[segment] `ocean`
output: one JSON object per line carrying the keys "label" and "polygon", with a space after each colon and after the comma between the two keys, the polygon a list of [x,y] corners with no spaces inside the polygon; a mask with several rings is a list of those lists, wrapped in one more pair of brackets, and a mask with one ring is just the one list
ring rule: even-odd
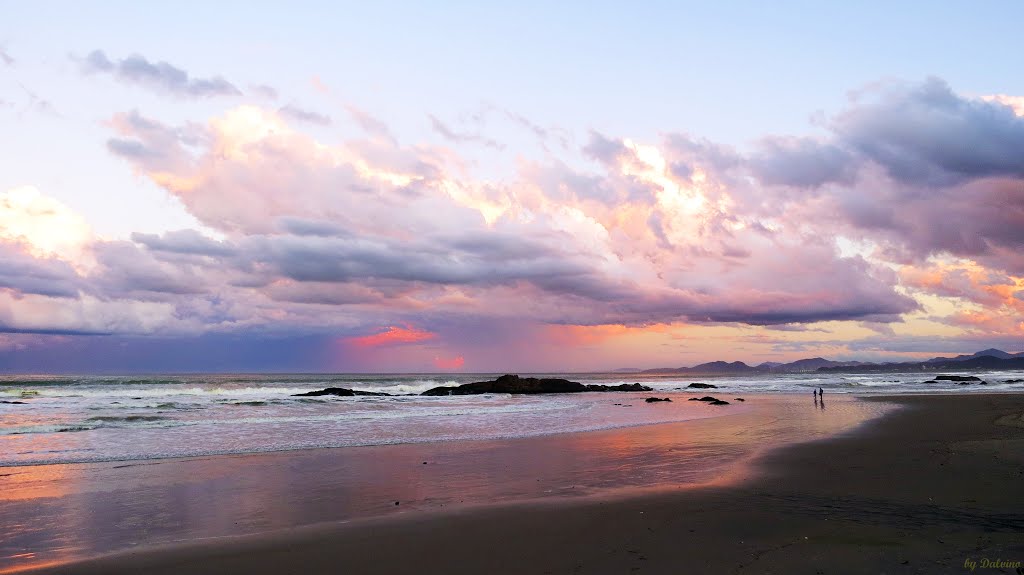
{"label": "ocean", "polygon": [[[723,411],[696,402],[644,405],[644,397],[685,390],[689,383],[699,381],[719,386],[706,392],[728,400],[746,395],[789,393],[810,395],[812,388],[823,387],[826,399],[830,394],[953,393],[1020,392],[1024,384],[1005,381],[1024,378],[1021,372],[975,373],[988,384],[925,383],[931,376],[920,373],[850,374],[795,374],[706,377],[629,374],[537,374],[589,383],[611,384],[640,382],[655,389],[649,393],[595,393],[519,396],[501,394],[470,396],[428,397],[414,395],[432,387],[493,379],[495,374],[318,375],[314,374],[208,374],[133,376],[0,376],[0,467],[154,459],[322,448],[523,437],[681,421],[721,415]],[[404,395],[392,397],[293,397],[297,394],[327,387],[339,387]],[[729,413],[743,409],[743,404],[733,401]]]}

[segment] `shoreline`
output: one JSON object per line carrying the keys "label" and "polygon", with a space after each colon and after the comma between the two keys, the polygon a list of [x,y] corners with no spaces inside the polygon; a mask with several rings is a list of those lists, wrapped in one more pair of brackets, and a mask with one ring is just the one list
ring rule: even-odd
{"label": "shoreline", "polygon": [[[977,433],[978,412],[950,420],[961,425],[935,426],[936,419],[951,419],[967,405],[1006,417],[1024,411],[1024,395],[871,396],[855,400],[864,403],[895,403],[903,406],[882,417],[824,439],[780,446],[755,455],[755,474],[742,481],[664,489],[589,498],[554,496],[535,501],[499,502],[491,505],[419,510],[400,514],[297,527],[285,530],[152,547],[61,565],[52,572],[84,573],[177,570],[200,572],[276,572],[272,565],[284,548],[313,573],[343,566],[361,572],[412,572],[427,564],[430,569],[469,573],[484,570],[509,573],[574,570],[565,560],[579,556],[583,572],[628,572],[638,564],[646,572],[668,572],[677,546],[681,557],[700,558],[721,573],[746,563],[709,557],[705,551],[715,549],[729,557],[742,559],[744,550],[758,550],[759,562],[773,542],[783,541],[774,553],[781,556],[764,564],[800,569],[802,556],[791,557],[783,550],[802,546],[799,539],[787,540],[794,530],[809,533],[806,545],[820,551],[822,545],[857,565],[898,570],[907,565],[921,566],[921,556],[942,551],[911,534],[911,544],[900,544],[891,532],[909,529],[899,518],[888,517],[894,525],[863,525],[866,517],[881,517],[876,499],[892,496],[893,473],[908,460],[891,452],[913,447],[894,445],[897,436],[919,442],[930,421],[933,432]],[[1002,528],[1024,529],[1022,505],[1006,494],[994,524],[959,507],[953,515],[993,532],[988,547],[1024,554],[1024,548],[1007,547]],[[1004,425],[985,430],[1003,437],[978,441],[1024,442],[1024,429]],[[900,491],[892,505],[921,513],[921,506],[938,505],[916,501],[920,486],[910,492]],[[452,541],[489,551],[460,558],[430,551],[447,547]],[[508,549],[539,545],[525,533],[546,534],[559,544],[519,556]],[[843,544],[829,543],[814,535],[821,527],[848,532]],[[594,562],[614,549],[622,550],[615,537],[635,540],[636,553],[613,553],[615,560]],[[916,467],[920,481],[940,484],[950,478]],[[1020,472],[1022,465],[1005,449],[989,446],[992,453],[1002,453],[1010,470]],[[882,548],[901,551],[909,563],[891,562]],[[957,475],[963,489],[976,490],[978,478]],[[412,549],[405,559],[388,558],[387,548]],[[883,445],[876,457],[865,459],[865,450],[876,450],[880,441]],[[643,555],[643,563],[627,562],[632,555]],[[854,495],[857,505],[835,499]],[[942,520],[941,504],[932,519]],[[988,485],[986,498],[999,491]],[[815,480],[815,469],[829,471]],[[686,424],[660,424],[652,427],[669,427]],[[694,535],[710,529],[715,535]],[[865,557],[850,550],[870,551]],[[645,532],[655,522],[661,527]],[[511,532],[501,526],[517,526]]]}

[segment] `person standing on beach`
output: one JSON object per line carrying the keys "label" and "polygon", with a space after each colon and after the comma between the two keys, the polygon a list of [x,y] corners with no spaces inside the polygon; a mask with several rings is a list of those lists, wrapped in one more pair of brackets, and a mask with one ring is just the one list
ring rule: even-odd
{"label": "person standing on beach", "polygon": [[820,386],[818,389],[818,393],[819,397],[823,398],[823,390]]}

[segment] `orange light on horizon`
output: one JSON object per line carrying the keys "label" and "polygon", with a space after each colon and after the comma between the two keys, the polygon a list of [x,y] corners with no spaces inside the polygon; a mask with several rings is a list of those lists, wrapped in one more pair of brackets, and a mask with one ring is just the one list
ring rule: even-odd
{"label": "orange light on horizon", "polygon": [[436,368],[444,370],[457,370],[462,368],[465,362],[464,357],[460,356],[457,356],[453,358],[444,358],[437,355],[434,359],[434,364]]}
{"label": "orange light on horizon", "polygon": [[417,329],[410,326],[402,327],[388,326],[385,331],[379,333],[363,336],[347,338],[345,341],[353,345],[361,347],[371,347],[400,344],[414,343],[435,338],[437,334],[429,331]]}

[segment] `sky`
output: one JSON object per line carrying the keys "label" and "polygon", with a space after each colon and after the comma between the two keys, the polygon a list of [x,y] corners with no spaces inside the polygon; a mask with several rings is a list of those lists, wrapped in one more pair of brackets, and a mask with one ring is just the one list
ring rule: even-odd
{"label": "sky", "polygon": [[0,372],[334,371],[339,372],[547,372],[686,366],[708,361],[790,361],[808,356],[892,362],[996,348],[1024,352],[1024,82],[1019,55],[1020,2],[949,3],[685,2],[582,3],[262,2],[0,2]]}

